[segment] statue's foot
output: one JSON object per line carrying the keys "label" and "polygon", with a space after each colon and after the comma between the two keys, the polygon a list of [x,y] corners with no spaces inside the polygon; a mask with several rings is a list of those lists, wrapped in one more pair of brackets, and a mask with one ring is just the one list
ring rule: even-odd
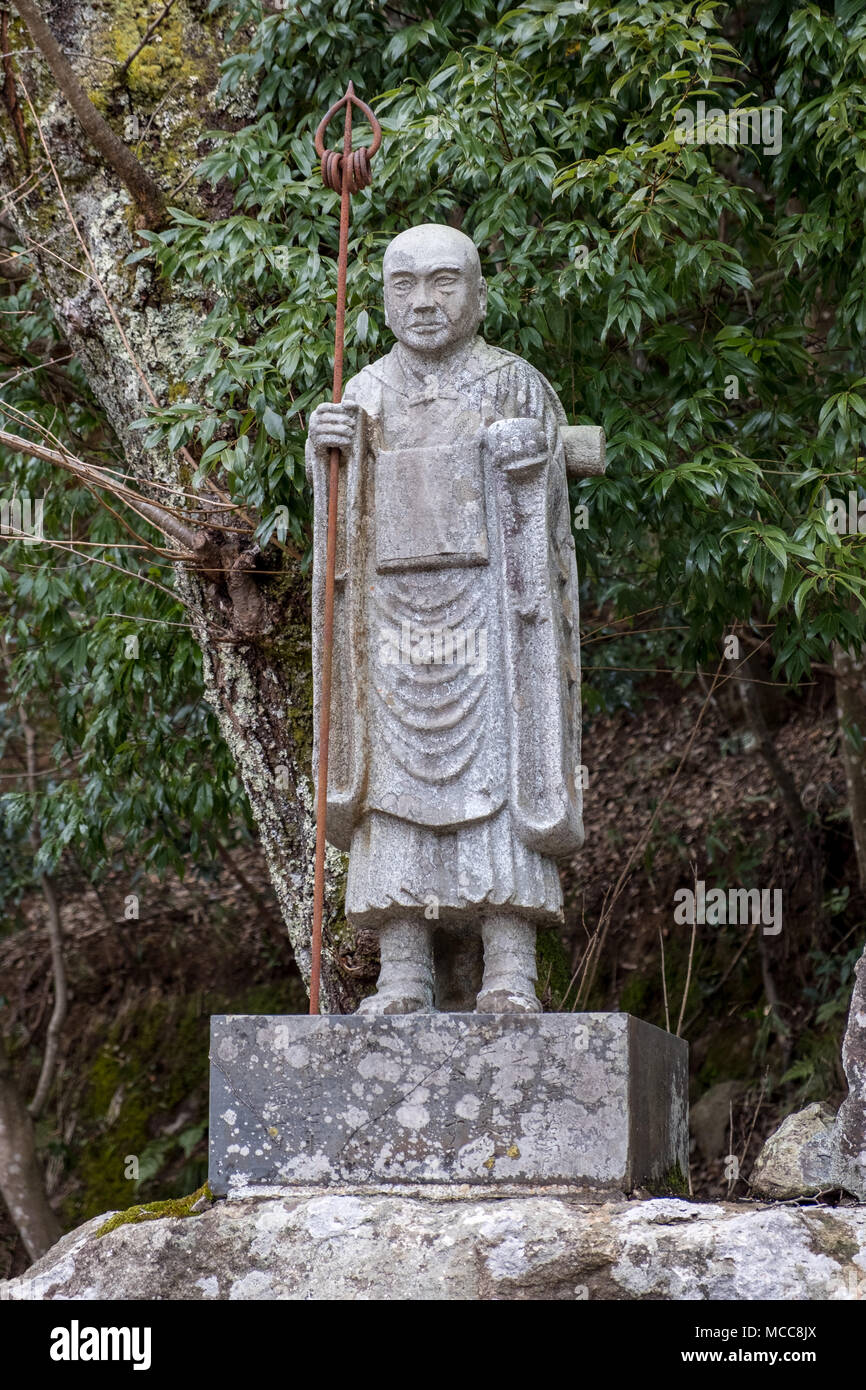
{"label": "statue's foot", "polygon": [[481,928],[484,947],[484,972],[479,993],[476,1000],[476,1012],[498,1014],[535,1014],[541,1012],[541,1004],[535,993],[536,967],[536,926],[514,913],[501,912],[488,915]]}
{"label": "statue's foot", "polygon": [[381,964],[377,992],[360,1003],[357,1013],[369,1016],[383,1016],[433,1012],[433,977],[432,932],[428,924],[397,920],[383,924],[379,930]]}
{"label": "statue's foot", "polygon": [[369,1016],[387,1016],[407,1014],[418,1012],[428,1013],[433,1011],[429,1001],[409,995],[378,992],[362,1001],[356,1012]]}
{"label": "statue's foot", "polygon": [[494,989],[484,991],[478,995],[476,1002],[476,1012],[497,1014],[508,1013],[535,1014],[542,1011],[542,1006],[534,992],[528,993],[521,990]]}

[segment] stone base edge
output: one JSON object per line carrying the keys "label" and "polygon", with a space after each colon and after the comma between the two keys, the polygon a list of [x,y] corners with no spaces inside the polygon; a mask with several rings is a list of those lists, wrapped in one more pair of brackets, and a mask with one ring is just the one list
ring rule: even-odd
{"label": "stone base edge", "polygon": [[[349,1196],[362,1198],[383,1196],[408,1199],[422,1199],[432,1201],[477,1201],[505,1198],[574,1198],[586,1204],[628,1200],[631,1194],[619,1189],[581,1184],[516,1184],[491,1181],[489,1185],[432,1183],[396,1183],[359,1185],[342,1183],[282,1185],[254,1185],[230,1187],[218,1200],[245,1201],[275,1198],[306,1201],[316,1197]],[[647,1193],[641,1190],[640,1197],[646,1200]],[[649,1195],[671,1196],[662,1193]]]}

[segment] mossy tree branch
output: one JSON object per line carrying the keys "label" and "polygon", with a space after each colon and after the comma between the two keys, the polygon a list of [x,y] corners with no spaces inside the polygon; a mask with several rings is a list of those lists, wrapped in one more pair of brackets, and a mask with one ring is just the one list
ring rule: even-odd
{"label": "mossy tree branch", "polygon": [[96,149],[123,182],[150,227],[158,226],[164,218],[164,199],[161,190],[126,144],[117,136],[93,104],[64,55],[34,0],[14,0],[17,9],[28,28],[34,43],[48,64],[60,90],[74,111],[84,131]]}

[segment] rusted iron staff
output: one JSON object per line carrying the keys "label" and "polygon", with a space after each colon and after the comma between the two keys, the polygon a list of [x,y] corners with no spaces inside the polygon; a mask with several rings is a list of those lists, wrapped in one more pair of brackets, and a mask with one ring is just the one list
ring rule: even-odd
{"label": "rusted iron staff", "polygon": [[[371,183],[370,162],[381,144],[381,129],[371,109],[355,95],[353,84],[349,82],[345,95],[327,111],[316,131],[315,144],[325,185],[341,194],[335,341],[332,401],[338,404],[342,397],[348,239],[350,195]],[[316,827],[314,902],[311,955],[310,1014],[319,1014],[326,833],[326,823],[332,667],[335,574],[340,451],[332,447],[329,458],[326,572],[322,656]],[[366,116],[374,133],[370,146],[352,152],[352,109],[353,103]],[[325,149],[324,133],[332,118],[340,108],[346,108],[342,152]]]}

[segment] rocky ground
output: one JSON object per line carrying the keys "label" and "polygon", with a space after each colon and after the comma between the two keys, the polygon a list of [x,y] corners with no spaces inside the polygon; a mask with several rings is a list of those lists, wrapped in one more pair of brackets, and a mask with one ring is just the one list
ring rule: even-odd
{"label": "rocky ground", "polygon": [[[691,1049],[692,1195],[702,1200],[749,1202],[752,1166],[763,1141],[785,1115],[812,1102],[829,1102],[834,1112],[846,1092],[839,1050],[856,957],[862,948],[866,905],[858,895],[844,814],[844,785],[831,691],[820,679],[802,695],[781,701],[772,717],[775,742],[823,836],[826,865],[823,906],[817,914],[802,878],[802,851],[786,827],[774,779],[756,750],[731,691],[723,688],[705,708],[705,691],[660,678],[637,686],[615,714],[596,713],[587,723],[584,757],[589,771],[586,849],[565,872],[568,917],[562,945],[543,959],[540,981],[548,1007],[620,1009],[680,1031]],[[51,1199],[68,1229],[109,1209],[184,1195],[201,1185],[206,1171],[207,1031],[210,1012],[293,1012],[306,1006],[258,849],[250,845],[206,877],[192,865],[184,881],[116,878],[96,892],[70,866],[60,881],[71,998],[58,1086],[38,1130]],[[4,1029],[25,1095],[34,1090],[51,1001],[44,905],[34,896],[12,911],[0,936],[0,983]],[[682,928],[673,923],[673,892],[692,882],[694,869],[710,882],[777,884],[785,893],[785,929],[775,941],[739,928]],[[0,1277],[24,1272],[27,1258],[4,1212],[0,1212]],[[591,987],[580,969],[585,947],[607,912],[605,940]],[[631,856],[635,862],[611,910],[610,888]],[[123,901],[132,890],[140,896],[140,918],[126,920]],[[137,1183],[126,1177],[125,1159],[133,1153],[141,1160]]]}
{"label": "rocky ground", "polygon": [[219,1201],[199,1215],[121,1225],[100,1236],[103,1216],[70,1233],[23,1277],[0,1286],[0,1298],[28,1300],[142,1299],[155,1300],[636,1300],[856,1300],[866,1297],[866,1209],[860,1207],[698,1203],[672,1199],[634,1200],[532,1194],[498,1199],[470,1198],[464,1189],[427,1196],[304,1192]]}

